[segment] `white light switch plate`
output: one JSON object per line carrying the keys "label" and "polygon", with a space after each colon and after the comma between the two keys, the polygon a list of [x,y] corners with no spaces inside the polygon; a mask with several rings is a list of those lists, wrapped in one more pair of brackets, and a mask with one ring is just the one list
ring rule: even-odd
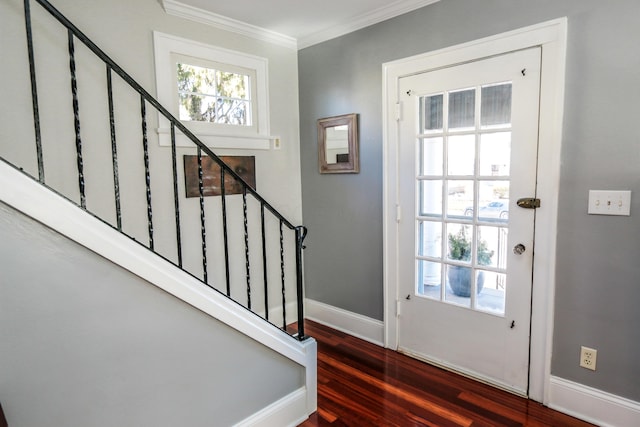
{"label": "white light switch plate", "polygon": [[630,216],[630,207],[631,191],[615,191],[589,190],[588,214],[601,215],[613,215]]}

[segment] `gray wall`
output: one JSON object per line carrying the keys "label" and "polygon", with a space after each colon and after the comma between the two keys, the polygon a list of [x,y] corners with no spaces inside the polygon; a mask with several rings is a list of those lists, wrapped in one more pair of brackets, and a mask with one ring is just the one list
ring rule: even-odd
{"label": "gray wall", "polygon": [[10,426],[42,426],[231,426],[304,385],[304,371],[300,366],[117,266],[0,203],[0,375],[0,398]]}
{"label": "gray wall", "polygon": [[[414,12],[300,51],[299,62],[303,217],[310,231],[305,261],[306,297],[377,319],[382,319],[382,147],[381,64],[386,62],[565,16],[569,18],[565,111],[560,190],[556,302],[552,374],[626,397],[640,402],[640,368],[637,363],[640,352],[639,326],[640,276],[640,246],[637,242],[640,210],[640,159],[638,121],[640,114],[640,57],[638,53],[640,3],[636,0],[599,1],[593,0],[445,0]],[[318,174],[315,128],[316,118],[352,112],[360,113],[361,171],[360,175],[330,176]],[[588,189],[626,189],[634,191],[631,217],[599,217],[586,215]],[[598,370],[593,372],[577,367],[580,344],[598,349]]]}

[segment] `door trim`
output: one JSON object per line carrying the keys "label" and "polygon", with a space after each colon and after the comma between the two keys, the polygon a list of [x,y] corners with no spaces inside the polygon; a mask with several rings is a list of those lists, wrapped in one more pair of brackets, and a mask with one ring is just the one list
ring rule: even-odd
{"label": "door trim", "polygon": [[546,404],[549,400],[550,368],[552,343],[555,278],[557,211],[564,98],[564,86],[567,28],[567,18],[560,18],[555,20],[423,54],[383,64],[383,193],[384,199],[383,240],[385,347],[396,349],[398,344],[397,300],[398,296],[398,241],[397,218],[404,213],[398,211],[399,194],[397,185],[399,131],[396,118],[403,111],[398,105],[399,96],[398,91],[400,78],[419,73],[456,65],[535,46],[542,46],[540,99],[537,198],[542,199],[542,206],[537,210],[534,236],[536,248],[533,270],[529,398]]}

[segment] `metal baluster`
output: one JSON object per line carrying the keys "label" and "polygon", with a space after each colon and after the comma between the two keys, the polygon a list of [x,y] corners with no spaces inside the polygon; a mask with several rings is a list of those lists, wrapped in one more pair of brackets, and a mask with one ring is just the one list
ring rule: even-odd
{"label": "metal baluster", "polygon": [[283,225],[283,221],[281,220],[279,221],[280,241],[280,251],[281,273],[281,278],[282,286],[281,290],[282,298],[283,325],[282,329],[286,331],[287,324],[286,321],[286,297],[285,293],[286,289],[285,284],[285,273],[284,250],[284,242]]}
{"label": "metal baluster", "polygon": [[205,221],[204,198],[203,173],[202,164],[202,152],[199,146],[197,152],[198,173],[199,197],[200,209],[201,231],[202,244],[203,281],[208,284],[207,258],[206,235]]}
{"label": "metal baluster", "polygon": [[225,169],[221,166],[221,194],[222,208],[223,230],[223,235],[225,258],[226,289],[227,296],[231,296],[230,281],[229,251],[228,246],[227,219],[226,198],[225,173]]}
{"label": "metal baluster", "polygon": [[181,240],[180,217],[178,185],[177,160],[176,147],[175,130],[175,125],[171,122],[171,138],[172,160],[173,182],[176,228],[176,239],[178,263],[178,267],[182,268],[182,255]]}
{"label": "metal baluster", "polygon": [[68,29],[68,47],[70,59],[70,68],[71,82],[72,100],[74,119],[76,154],[80,199],[80,205],[84,210],[86,207],[85,186],[83,168],[82,145],[80,133],[79,106],[77,91],[77,84],[75,58],[74,37],[72,32]]}
{"label": "metal baluster", "polygon": [[247,188],[243,184],[243,206],[244,228],[245,251],[246,269],[247,295],[247,308],[251,310],[251,294],[250,271],[249,244],[248,231],[248,224],[247,201]]}
{"label": "metal baluster", "polygon": [[[206,233],[201,162],[202,152],[216,161],[220,161],[218,157],[209,149],[189,130],[83,33],[46,0],[36,0],[39,4],[68,30],[68,39],[76,148],[81,207],[86,209],[85,184],[79,114],[79,99],[77,81],[74,42],[80,41],[106,64],[107,72],[107,79],[114,179],[114,191],[118,229],[122,232],[121,199],[120,194],[112,78],[114,73],[121,77],[130,87],[140,95],[141,103],[140,109],[142,121],[142,139],[144,154],[148,225],[149,231],[149,249],[154,250],[153,224],[146,104],[151,105],[170,121],[172,129],[172,162],[174,178],[174,194],[176,210],[176,227],[178,251],[178,262],[182,265],[182,255],[179,210],[179,200],[177,188],[177,156],[175,144],[175,134],[176,128],[190,139],[198,148],[198,154],[200,165],[200,196],[205,278],[207,281]],[[283,327],[286,331],[286,283],[284,257],[284,234],[283,230],[285,226],[296,233],[296,248],[299,339],[304,340],[302,299],[302,243],[306,234],[306,227],[295,227],[258,194],[251,188],[243,185],[243,204],[248,308],[251,308],[250,255],[249,250],[247,193],[251,194],[261,205],[261,213],[263,248],[263,265],[265,281],[265,303],[266,315],[268,319],[268,271],[266,251],[266,223],[264,211],[269,210],[280,223],[280,249],[282,284]],[[45,178],[39,112],[30,5],[30,0],[24,0],[25,17],[31,82],[33,110],[39,180],[43,183]],[[237,174],[227,167],[221,167],[222,206],[223,210],[227,295],[230,295],[230,270],[226,213],[225,174],[237,179]]]}
{"label": "metal baluster", "polygon": [[31,84],[32,104],[36,150],[38,170],[38,178],[40,183],[44,184],[45,182],[43,159],[39,112],[39,108],[37,88],[35,64],[33,41],[31,23],[30,3],[29,0],[24,0],[25,21],[27,42]]}
{"label": "metal baluster", "polygon": [[112,158],[115,202],[117,226],[118,231],[122,231],[121,205],[120,200],[119,177],[117,150],[116,137],[113,96],[112,75],[111,67],[107,63],[106,67],[108,100],[109,113],[110,131],[111,140]]}
{"label": "metal baluster", "polygon": [[304,317],[303,294],[302,258],[302,252],[305,247],[303,243],[307,233],[306,227],[302,226],[295,227],[296,245],[296,270],[297,290],[298,330],[297,338],[301,341],[305,339],[304,330]]}
{"label": "metal baluster", "polygon": [[262,247],[263,265],[264,287],[265,318],[267,320],[269,320],[269,315],[268,292],[268,278],[267,253],[266,242],[265,219],[265,210],[264,203],[261,203],[261,217],[262,239]]}
{"label": "metal baluster", "polygon": [[140,99],[141,101],[141,111],[143,143],[143,149],[145,173],[146,191],[147,211],[149,242],[149,249],[154,250],[153,224],[152,213],[150,168],[149,167],[148,137],[147,133],[146,110],[145,98],[141,95]]}

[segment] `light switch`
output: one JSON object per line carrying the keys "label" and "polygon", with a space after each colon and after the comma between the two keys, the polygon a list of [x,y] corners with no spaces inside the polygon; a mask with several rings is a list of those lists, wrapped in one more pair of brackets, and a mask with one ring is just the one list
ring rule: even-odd
{"label": "light switch", "polygon": [[617,191],[589,190],[588,214],[599,215],[613,215],[630,216],[630,207],[631,191]]}

